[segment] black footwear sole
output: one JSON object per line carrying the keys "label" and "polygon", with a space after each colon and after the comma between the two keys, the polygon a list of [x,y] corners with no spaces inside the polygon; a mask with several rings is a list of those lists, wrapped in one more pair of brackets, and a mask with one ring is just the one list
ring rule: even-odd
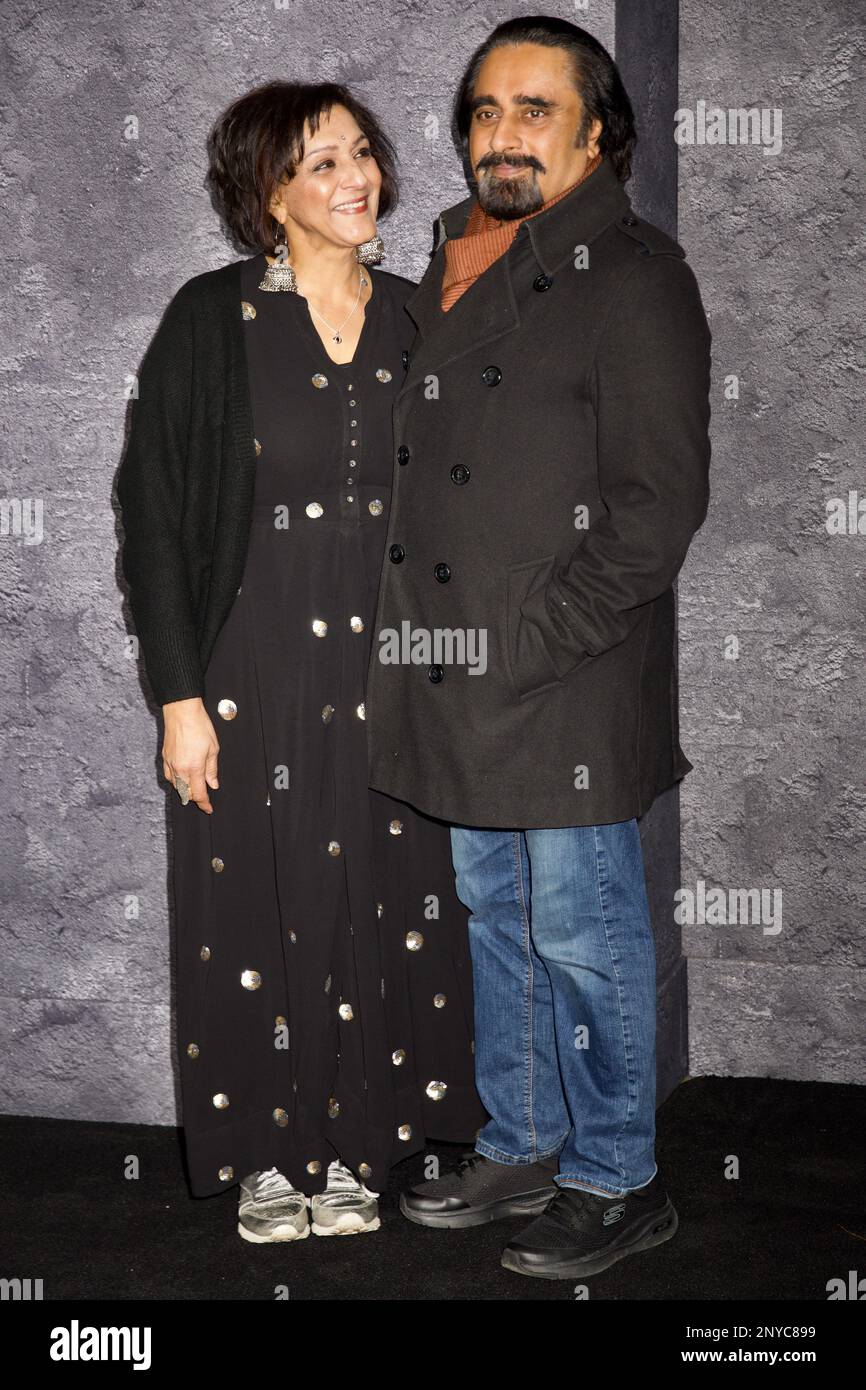
{"label": "black footwear sole", "polygon": [[678,1216],[669,1198],[664,1207],[650,1214],[627,1241],[570,1261],[552,1259],[546,1267],[535,1262],[536,1256],[527,1256],[508,1247],[503,1251],[500,1263],[504,1268],[527,1276],[551,1279],[578,1279],[604,1270],[622,1258],[660,1245],[673,1237],[678,1227]]}
{"label": "black footwear sole", "polygon": [[547,1187],[516,1195],[462,1211],[438,1213],[416,1211],[407,1205],[405,1193],[400,1196],[399,1204],[402,1214],[413,1223],[435,1228],[467,1228],[510,1217],[531,1216],[540,1214],[556,1194],[557,1188],[553,1183]]}

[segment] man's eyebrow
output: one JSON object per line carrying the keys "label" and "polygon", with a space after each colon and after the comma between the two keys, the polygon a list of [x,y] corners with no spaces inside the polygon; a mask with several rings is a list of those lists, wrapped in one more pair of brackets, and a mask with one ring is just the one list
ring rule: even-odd
{"label": "man's eyebrow", "polygon": [[[304,156],[305,159],[310,156],[325,151],[335,150],[340,147],[336,144],[330,144],[323,146],[317,146],[311,150],[307,151]],[[361,134],[353,141],[351,147],[366,139],[365,135]]]}
{"label": "man's eyebrow", "polygon": [[[558,104],[550,99],[542,97],[518,93],[511,99],[515,104],[541,108],[547,110],[555,109]],[[493,95],[480,95],[473,98],[469,104],[470,114],[482,106],[492,106],[497,107],[501,105]]]}

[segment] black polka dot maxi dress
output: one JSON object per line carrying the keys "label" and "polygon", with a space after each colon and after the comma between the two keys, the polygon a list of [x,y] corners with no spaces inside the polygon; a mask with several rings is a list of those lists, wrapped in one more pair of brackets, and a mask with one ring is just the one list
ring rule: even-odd
{"label": "black polka dot maxi dress", "polygon": [[402,306],[415,285],[375,268],[359,344],[350,365],[330,361],[301,295],[259,289],[268,262],[262,254],[242,262],[240,304],[256,440],[258,475],[243,581],[205,672],[205,704],[219,739],[219,788],[211,792],[212,816],[171,797],[177,964],[177,1013],[185,1147],[192,1195],[204,1196],[225,1190],[253,1171],[275,1167],[308,1195],[325,1190],[328,1164],[337,1157],[375,1192],[384,1189],[391,1165],[437,1139],[471,1143],[486,1117],[474,1086],[472,983],[465,910],[455,893],[448,827],[368,787],[364,693],[389,509],[393,451],[391,412],[414,329]]}

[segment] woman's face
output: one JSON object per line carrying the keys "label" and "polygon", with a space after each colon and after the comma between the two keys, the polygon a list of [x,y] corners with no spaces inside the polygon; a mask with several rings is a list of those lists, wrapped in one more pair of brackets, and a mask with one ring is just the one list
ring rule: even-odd
{"label": "woman's face", "polygon": [[382,177],[364,134],[346,107],[334,106],[328,117],[322,119],[315,134],[305,128],[305,153],[293,178],[280,185],[272,210],[285,223],[289,246],[299,227],[315,241],[317,236],[338,246],[355,246],[374,237]]}

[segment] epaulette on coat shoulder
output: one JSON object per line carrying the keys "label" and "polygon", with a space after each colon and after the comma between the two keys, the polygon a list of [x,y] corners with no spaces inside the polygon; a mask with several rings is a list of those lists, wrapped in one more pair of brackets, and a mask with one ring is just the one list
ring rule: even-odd
{"label": "epaulette on coat shoulder", "polygon": [[614,226],[624,235],[630,238],[635,244],[635,249],[638,254],[649,255],[667,254],[685,258],[686,252],[680,244],[658,227],[632,213],[628,213],[617,220]]}

